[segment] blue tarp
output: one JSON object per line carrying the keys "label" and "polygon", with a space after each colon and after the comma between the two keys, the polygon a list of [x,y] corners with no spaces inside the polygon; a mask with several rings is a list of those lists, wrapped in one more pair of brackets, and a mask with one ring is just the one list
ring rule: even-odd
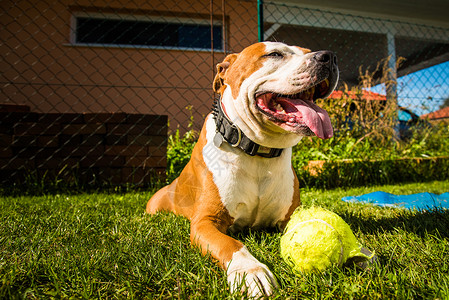
{"label": "blue tarp", "polygon": [[409,195],[396,195],[380,191],[379,191],[359,196],[351,196],[343,197],[342,200],[346,202],[356,202],[367,203],[385,207],[395,207],[411,209],[419,209],[419,210],[436,208],[439,209],[449,209],[449,192],[444,193],[439,195],[431,193],[421,193]]}

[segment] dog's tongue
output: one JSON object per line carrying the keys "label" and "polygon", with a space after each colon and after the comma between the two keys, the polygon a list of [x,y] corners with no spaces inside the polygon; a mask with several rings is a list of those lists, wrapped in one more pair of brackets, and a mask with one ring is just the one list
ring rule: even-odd
{"label": "dog's tongue", "polygon": [[293,100],[289,100],[290,105],[292,105],[297,109],[290,109],[286,110],[289,115],[295,115],[297,122],[305,123],[316,136],[322,139],[326,139],[333,136],[333,130],[329,116],[327,112],[323,109],[311,101],[306,101],[298,99]]}

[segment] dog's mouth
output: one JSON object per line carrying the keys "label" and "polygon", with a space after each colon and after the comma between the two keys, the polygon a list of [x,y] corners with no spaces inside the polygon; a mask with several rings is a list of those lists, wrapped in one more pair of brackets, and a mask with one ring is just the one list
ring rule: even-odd
{"label": "dog's mouth", "polygon": [[257,93],[255,96],[257,108],[269,118],[272,122],[289,131],[304,135],[315,135],[320,138],[325,139],[333,136],[333,129],[327,112],[323,109],[316,105],[314,101],[319,98],[327,97],[330,90],[329,80],[325,79],[318,84],[296,94],[288,95],[279,94],[272,92]]}

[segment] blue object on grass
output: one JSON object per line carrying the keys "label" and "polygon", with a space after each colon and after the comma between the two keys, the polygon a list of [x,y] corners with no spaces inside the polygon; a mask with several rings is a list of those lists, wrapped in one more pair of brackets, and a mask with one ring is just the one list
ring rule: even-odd
{"label": "blue object on grass", "polygon": [[409,195],[396,195],[380,191],[379,191],[359,196],[351,196],[343,197],[342,200],[346,202],[356,202],[367,203],[385,207],[396,207],[411,209],[426,209],[437,208],[449,209],[449,192],[444,193],[439,195],[431,193],[421,193]]}

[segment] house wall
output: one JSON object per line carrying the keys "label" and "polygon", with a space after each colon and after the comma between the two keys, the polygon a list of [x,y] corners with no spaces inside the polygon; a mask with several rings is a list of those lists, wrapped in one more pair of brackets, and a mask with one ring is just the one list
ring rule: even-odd
{"label": "house wall", "polygon": [[[44,113],[117,112],[149,114],[167,114],[172,128],[188,122],[191,113],[185,107],[193,105],[192,113],[195,120],[200,120],[210,111],[213,95],[211,87],[215,69],[213,65],[223,59],[225,55],[222,51],[212,55],[210,51],[195,51],[165,50],[141,47],[99,47],[83,46],[71,44],[71,17],[73,12],[86,11],[104,13],[147,15],[166,15],[209,19],[210,8],[209,1],[178,1],[174,0],[158,1],[23,1],[14,4],[3,0],[0,5],[5,12],[1,22],[5,30],[1,30],[1,40],[5,42],[0,46],[3,58],[0,62],[2,87],[0,94],[0,103],[24,104],[30,106],[31,111]],[[257,10],[255,1],[232,1],[226,1],[226,43],[228,51],[239,51],[246,46],[257,41]],[[223,11],[221,5],[222,1],[214,1],[213,9],[214,19],[221,20]]]}

